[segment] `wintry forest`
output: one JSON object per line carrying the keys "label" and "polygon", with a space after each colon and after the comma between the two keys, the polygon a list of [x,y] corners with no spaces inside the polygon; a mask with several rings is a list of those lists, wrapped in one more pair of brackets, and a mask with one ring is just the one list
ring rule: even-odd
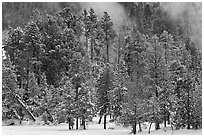
{"label": "wintry forest", "polygon": [[[173,6],[169,3],[145,3],[140,2],[136,3],[111,3],[108,5],[117,8],[117,13],[113,13],[110,8],[106,11],[102,11],[97,4],[89,6],[84,3],[2,3],[2,16],[3,42],[2,49],[4,52],[2,59],[2,120],[15,118],[23,121],[26,116],[35,121],[37,117],[41,117],[45,124],[58,124],[67,122],[70,130],[75,122],[77,130],[81,124],[86,130],[86,122],[91,121],[93,117],[100,116],[98,124],[101,124],[103,119],[104,129],[106,129],[107,117],[111,117],[111,121],[126,126],[132,126],[132,133],[136,134],[136,125],[140,125],[144,122],[149,122],[151,127],[152,123],[155,123],[155,130],[159,130],[161,124],[165,125],[170,124],[177,129],[183,128],[192,129],[198,129],[202,128],[202,84],[201,21],[201,13],[199,13],[202,3],[187,3],[184,7],[178,4]],[[169,13],[172,10],[178,13]],[[192,8],[194,12],[189,12]]]}

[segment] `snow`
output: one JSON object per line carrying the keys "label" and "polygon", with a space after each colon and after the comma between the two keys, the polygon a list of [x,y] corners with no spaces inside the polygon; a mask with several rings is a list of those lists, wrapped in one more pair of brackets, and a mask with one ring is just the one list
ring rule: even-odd
{"label": "snow", "polygon": [[3,126],[2,130],[2,134],[5,135],[29,135],[27,134],[34,135],[43,135],[47,134],[54,135],[64,135],[68,134],[73,135],[92,135],[90,134],[97,135],[126,135],[131,131],[128,129],[121,129],[123,130],[115,129],[109,129],[105,130],[103,129],[103,125],[95,124],[88,125],[88,129],[86,130],[68,130],[68,126],[65,124],[61,124],[57,126],[47,126],[37,125],[33,125],[25,126],[27,125],[19,126],[21,125],[15,126]]}
{"label": "snow", "polygon": [[[92,123],[89,123],[86,128],[88,129],[84,130],[82,128],[78,130],[74,129],[72,130],[68,130],[68,126],[66,123],[62,123],[58,125],[51,125],[53,126],[45,125],[46,126],[33,124],[34,125],[28,125],[28,123],[22,124],[24,125],[6,126],[2,126],[2,134],[5,135],[53,135],[130,135],[131,128],[129,127],[123,127],[114,123],[107,122],[107,128],[105,131],[103,128],[103,120],[102,118],[102,123],[100,124],[97,123],[99,118],[94,118]],[[186,129],[176,130],[172,131],[169,124],[166,132],[165,132],[162,127],[160,130],[155,131],[154,128],[154,124],[152,124],[151,133],[150,135],[176,135],[202,135],[202,130],[188,130]],[[147,123],[142,123],[142,132],[137,132],[137,135],[148,135],[148,128],[149,124]],[[106,120],[109,121],[109,119]]]}

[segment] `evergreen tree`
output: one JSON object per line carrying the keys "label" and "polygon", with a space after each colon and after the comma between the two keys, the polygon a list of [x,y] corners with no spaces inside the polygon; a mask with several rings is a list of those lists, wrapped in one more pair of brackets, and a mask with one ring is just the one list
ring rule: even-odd
{"label": "evergreen tree", "polygon": [[[108,98],[108,91],[110,90],[111,86],[111,76],[110,76],[112,72],[108,72],[112,69],[110,69],[109,60],[109,55],[110,45],[111,39],[112,41],[115,36],[115,34],[113,28],[113,23],[111,21],[110,17],[107,12],[104,12],[104,14],[101,20],[101,27],[103,31],[103,35],[104,34],[102,38],[102,43],[103,41],[104,46],[106,46],[105,59],[106,65],[105,69],[102,74],[99,81],[99,86],[97,86],[102,88],[98,90],[99,95],[99,99],[98,101],[100,105],[99,106],[101,114],[104,115],[104,129],[106,129],[106,117],[108,112],[107,112],[110,106]],[[102,100],[100,99],[105,98]]]}
{"label": "evergreen tree", "polygon": [[90,42],[91,60],[93,63],[94,56],[94,52],[97,47],[98,46],[96,42],[98,41],[96,41],[97,39],[97,35],[98,31],[97,29],[99,28],[98,24],[99,24],[97,19],[97,15],[96,15],[94,10],[92,7],[89,11],[89,15],[88,17],[90,22],[89,25]]}
{"label": "evergreen tree", "polygon": [[10,119],[14,117],[20,117],[16,112],[15,114],[16,110],[14,109],[18,108],[19,110],[19,106],[14,104],[16,103],[15,98],[11,92],[10,90],[14,91],[18,88],[17,83],[17,78],[13,67],[12,66],[11,62],[10,62],[9,58],[5,59],[4,59],[2,63],[2,119]]}
{"label": "evergreen tree", "polygon": [[[120,3],[131,20],[121,26],[116,26],[120,29],[115,32],[113,23],[109,14],[105,11],[100,21],[97,16],[93,8],[85,9],[82,14],[77,11],[81,10],[73,3],[59,5],[72,5],[53,14],[50,13],[50,10],[42,12],[35,10],[27,23],[27,13],[25,20],[20,21],[15,19],[17,24],[21,22],[26,22],[21,27],[15,28],[9,28],[8,37],[3,40],[3,49],[5,53],[2,64],[2,112],[3,120],[7,119],[16,118],[22,120],[27,115],[35,121],[35,117],[42,117],[45,124],[55,124],[67,122],[70,130],[75,122],[78,130],[80,121],[84,129],[86,129],[86,122],[98,113],[100,117],[99,124],[104,115],[104,129],[106,129],[107,115],[110,115],[111,120],[124,124],[124,126],[132,125],[132,133],[136,134],[136,124],[141,132],[141,123],[146,122],[150,122],[149,133],[153,122],[157,131],[160,127],[160,123],[164,123],[164,127],[167,127],[167,122],[178,129],[182,127],[198,129],[202,127],[202,56],[201,51],[197,48],[199,44],[189,37],[190,32],[189,23],[181,25],[179,21],[174,21],[163,11],[160,3]],[[18,4],[13,4],[14,8],[19,5],[24,10],[23,3]],[[32,4],[24,4],[32,9]],[[14,16],[7,14],[9,18]],[[9,4],[4,4],[6,8]]]}
{"label": "evergreen tree", "polygon": [[[3,119],[5,119],[10,118],[8,119],[16,118],[20,120],[20,124],[25,114],[28,114],[33,121],[35,121],[35,117],[33,115],[30,111],[26,103],[23,101],[22,96],[22,92],[25,92],[21,89],[18,89],[17,82],[17,78],[14,72],[14,67],[12,67],[11,63],[9,59],[10,58],[7,58],[3,60],[3,78],[2,82],[3,86],[2,98],[3,104],[3,110],[2,108],[3,114]],[[24,113],[23,111],[24,109]]]}
{"label": "evergreen tree", "polygon": [[[148,48],[149,56],[148,66],[150,79],[151,81],[149,87],[150,85],[150,90],[153,92],[152,95],[153,102],[155,102],[157,103],[152,106],[155,107],[156,107],[159,100],[159,97],[161,93],[162,89],[162,84],[164,80],[164,70],[163,72],[165,65],[163,53],[163,50],[158,40],[159,40],[157,36],[155,35],[149,39],[151,44]],[[161,122],[161,113],[160,109],[153,108],[154,116],[155,128],[156,130],[160,129],[159,123]]]}
{"label": "evergreen tree", "polygon": [[160,39],[160,43],[164,51],[164,63],[165,65],[163,71],[164,71],[163,75],[164,74],[163,78],[164,78],[161,88],[162,88],[162,91],[159,98],[160,102],[160,107],[163,112],[162,116],[163,114],[164,127],[166,128],[167,123],[166,123],[168,119],[168,123],[170,123],[169,117],[170,113],[170,102],[169,97],[172,93],[173,94],[174,87],[171,80],[171,72],[169,70],[169,66],[170,64],[173,60],[173,53],[174,43],[173,38],[171,34],[167,34],[169,33],[165,31],[161,34]]}
{"label": "evergreen tree", "polygon": [[[99,114],[101,118],[103,114],[104,116],[104,129],[106,129],[106,117],[109,112],[108,112],[110,109],[110,101],[108,95],[109,90],[111,90],[113,81],[112,80],[112,74],[110,70],[106,69],[101,73],[98,83],[97,87],[97,91],[98,95],[97,93],[98,98],[97,103],[98,101],[97,105],[99,110]],[[100,119],[99,122],[100,124]]]}
{"label": "evergreen tree", "polygon": [[128,105],[129,106],[125,105],[124,109],[129,108],[126,110],[130,111],[130,112],[132,116],[132,121],[130,122],[132,125],[133,129],[133,133],[136,134],[136,125],[137,123],[140,125],[142,117],[141,116],[142,112],[140,106],[142,106],[143,98],[144,100],[143,92],[144,84],[143,84],[146,73],[146,66],[145,61],[146,59],[144,38],[141,36],[139,32],[135,32],[136,30],[137,29],[133,28],[132,37],[136,38],[135,39],[131,39],[129,36],[126,41],[127,43],[126,49],[126,53],[125,60],[128,71],[129,80],[126,81],[128,81],[126,86],[129,92],[128,93]]}

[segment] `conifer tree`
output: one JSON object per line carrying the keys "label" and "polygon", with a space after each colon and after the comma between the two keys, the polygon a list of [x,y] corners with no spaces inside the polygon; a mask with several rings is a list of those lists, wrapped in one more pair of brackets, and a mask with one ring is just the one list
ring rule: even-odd
{"label": "conifer tree", "polygon": [[[106,116],[107,116],[110,105],[109,103],[110,103],[108,99],[108,92],[110,89],[112,84],[111,75],[111,70],[110,65],[111,67],[109,60],[109,52],[111,44],[111,42],[115,36],[115,33],[113,29],[113,22],[112,24],[111,19],[107,12],[104,12],[104,14],[101,20],[101,27],[103,31],[104,36],[103,34],[102,41],[104,46],[106,50],[105,59],[104,61],[106,65],[105,69],[101,75],[100,81],[102,82],[99,82],[99,87],[103,86],[103,88],[99,89],[99,104],[102,104],[98,106],[102,107],[100,109],[100,110],[104,116],[104,129],[106,129]],[[104,98],[103,101],[100,99]],[[101,81],[102,80],[103,78],[103,81]]]}

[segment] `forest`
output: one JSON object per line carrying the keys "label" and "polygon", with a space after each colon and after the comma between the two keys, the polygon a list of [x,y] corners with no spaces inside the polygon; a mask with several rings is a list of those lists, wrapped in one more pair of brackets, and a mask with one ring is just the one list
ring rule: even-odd
{"label": "forest", "polygon": [[[202,3],[186,3],[187,9],[175,6],[172,10],[176,11],[179,9],[179,16],[175,18],[174,14],[169,13],[170,10],[167,4],[156,2],[152,3],[144,2],[128,2],[112,3],[108,5],[122,10],[116,14],[109,10],[100,12],[98,6],[93,5],[89,7],[85,4],[81,3],[18,3],[4,2],[2,5],[2,49],[3,53],[2,60],[2,120],[13,119],[18,119],[22,122],[27,117],[35,122],[37,117],[41,117],[45,124],[49,125],[53,124],[68,123],[70,130],[75,122],[77,130],[81,124],[85,130],[87,123],[91,121],[93,117],[100,116],[98,124],[103,123],[103,128],[107,129],[107,117],[110,117],[111,121],[124,126],[131,126],[133,135],[137,133],[136,124],[140,127],[143,122],[150,122],[150,128],[153,122],[156,130],[161,129],[161,123],[165,127],[170,124],[177,130],[181,128],[192,129],[202,129],[202,74],[201,27],[200,20],[194,19],[202,16],[194,16],[195,18],[189,20],[193,12],[187,11],[196,8],[195,13],[196,15]],[[139,131],[143,130],[139,127]]]}

